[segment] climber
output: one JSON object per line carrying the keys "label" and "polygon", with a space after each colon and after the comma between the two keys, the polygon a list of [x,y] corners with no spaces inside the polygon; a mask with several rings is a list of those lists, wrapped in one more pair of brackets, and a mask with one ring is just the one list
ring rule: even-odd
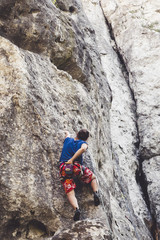
{"label": "climber", "polygon": [[85,129],[81,129],[83,130],[80,130],[75,138],[71,138],[69,131],[65,132],[65,139],[60,159],[60,175],[62,184],[67,195],[69,201],[75,211],[74,218],[73,216],[74,221],[76,221],[80,219],[80,211],[77,200],[75,196],[75,191],[73,190],[77,187],[76,186],[74,179],[77,177],[81,181],[85,183],[90,183],[93,190],[94,198],[94,205],[97,206],[100,204],[100,200],[98,190],[98,186],[96,178],[92,171],[88,168],[84,166],[83,165],[83,159],[82,154],[86,151],[88,147],[88,143],[85,141],[87,141],[89,136],[89,132]]}

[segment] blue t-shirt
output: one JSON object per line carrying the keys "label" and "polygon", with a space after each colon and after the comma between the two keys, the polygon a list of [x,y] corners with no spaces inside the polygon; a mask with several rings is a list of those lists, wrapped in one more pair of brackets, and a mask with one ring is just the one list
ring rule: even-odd
{"label": "blue t-shirt", "polygon": [[[60,159],[60,162],[65,162],[69,160],[81,147],[81,146],[83,143],[88,144],[85,141],[81,140],[74,140],[74,138],[71,138],[67,137],[64,142],[64,143]],[[83,164],[83,159],[82,155],[80,156],[75,160],[77,161],[81,164]]]}

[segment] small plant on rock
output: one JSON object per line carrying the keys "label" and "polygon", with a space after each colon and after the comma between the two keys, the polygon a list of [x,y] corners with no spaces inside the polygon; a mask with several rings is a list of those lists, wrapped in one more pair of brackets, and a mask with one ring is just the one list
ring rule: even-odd
{"label": "small plant on rock", "polygon": [[57,7],[57,3],[56,0],[51,0],[53,4]]}
{"label": "small plant on rock", "polygon": [[154,22],[150,24],[145,25],[141,25],[145,28],[147,28],[154,31],[159,32],[160,32],[160,29],[155,28],[157,24],[158,26],[159,22],[157,21]]}

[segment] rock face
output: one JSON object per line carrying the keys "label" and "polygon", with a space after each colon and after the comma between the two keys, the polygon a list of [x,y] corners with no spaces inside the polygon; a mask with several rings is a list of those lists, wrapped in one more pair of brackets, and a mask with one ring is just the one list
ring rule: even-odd
{"label": "rock face", "polygon": [[[159,77],[160,72],[159,65],[159,60],[160,44],[159,40],[160,26],[160,15],[159,10],[160,4],[152,3],[146,0],[144,1],[139,0],[135,1],[133,5],[128,1],[114,1],[114,7],[106,5],[105,1],[102,0],[102,5],[106,16],[112,27],[117,45],[120,53],[123,57],[129,76],[129,82],[134,94],[134,97],[136,102],[138,123],[140,142],[140,154],[143,159],[147,159],[160,154],[159,138],[160,132],[159,123],[159,106],[158,102],[160,94],[159,93]],[[129,8],[129,12],[125,10]],[[123,29],[120,28],[123,24]]]}
{"label": "rock face", "polygon": [[90,221],[86,221],[84,220],[83,222],[79,222],[75,224],[69,229],[68,229],[56,234],[55,235],[52,239],[53,240],[63,239],[74,240],[80,239],[84,240],[91,239],[95,240],[98,239],[103,239],[112,240],[111,235],[110,233],[104,224],[101,223],[103,222],[93,221],[95,220]]}
{"label": "rock face", "polygon": [[[160,196],[159,189],[157,183],[159,182],[159,178],[160,164],[159,157],[153,157],[155,158],[151,158],[150,161],[144,161],[143,166],[143,170],[145,174],[147,183],[147,190],[149,197],[149,206],[152,214],[157,225],[157,229],[160,229],[160,209],[159,202]],[[157,239],[159,233],[157,231]]]}
{"label": "rock face", "polygon": [[[110,1],[106,2],[102,0],[101,2],[103,10],[107,20],[112,36],[116,43],[118,54],[119,54],[127,72],[128,76],[127,80],[131,90],[135,102],[136,112],[137,135],[139,140],[136,145],[139,153],[139,172],[137,172],[137,181],[141,184],[148,207],[151,211],[154,219],[155,212],[157,212],[157,205],[153,199],[153,198],[157,199],[157,192],[154,190],[154,198],[151,193],[150,186],[147,190],[148,178],[148,171],[153,178],[152,181],[157,182],[154,178],[154,174],[158,169],[158,164],[155,169],[155,163],[154,158],[159,155],[159,142],[160,130],[158,122],[159,122],[159,116],[160,108],[159,104],[160,94],[159,88],[160,84],[159,78],[160,70],[159,68],[160,48],[159,36],[160,32],[160,15],[159,13],[160,5],[155,2],[137,0],[132,4],[128,1]],[[156,217],[155,220],[159,226],[159,219]],[[159,227],[156,227],[158,232],[154,235],[158,235]],[[147,170],[147,165],[150,168]],[[159,188],[158,185],[155,187]]]}
{"label": "rock face", "polygon": [[[159,77],[159,34],[160,7],[157,3],[139,0],[132,2],[128,1],[68,0],[47,1],[41,0],[6,0],[0,2],[0,84],[1,88],[0,103],[0,137],[1,141],[0,148],[1,161],[0,166],[0,204],[1,208],[0,219],[0,239],[8,240],[17,239],[21,240],[28,239],[91,239],[95,240],[104,239],[118,239],[122,240],[135,239],[159,239],[160,220],[159,189],[159,124],[159,88],[160,84]],[[73,222],[73,211],[67,200],[59,179],[58,162],[63,144],[65,130],[69,130],[73,137],[80,128],[87,128],[91,134],[89,141],[89,149],[85,156],[86,163],[91,167],[97,176],[100,188],[101,200],[101,206],[94,207],[92,192],[89,186],[77,185],[76,193],[82,213],[81,220],[76,223]]]}

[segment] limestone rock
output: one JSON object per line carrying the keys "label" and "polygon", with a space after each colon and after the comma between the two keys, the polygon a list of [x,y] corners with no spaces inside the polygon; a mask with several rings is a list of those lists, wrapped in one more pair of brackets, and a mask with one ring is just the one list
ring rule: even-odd
{"label": "limestone rock", "polygon": [[55,233],[55,236],[51,239],[54,240],[60,240],[64,239],[69,240],[78,240],[76,239],[83,240],[88,239],[95,240],[99,239],[100,240],[104,239],[109,240],[113,239],[111,234],[102,222],[93,220],[88,220],[86,221],[79,221],[71,226],[71,228],[63,231],[59,233]]}
{"label": "limestone rock", "polygon": [[[159,220],[159,187],[153,179],[154,173],[158,181],[159,158],[154,156],[159,154],[159,127],[158,123],[159,99],[159,70],[158,66],[159,52],[159,36],[157,19],[159,19],[159,6],[154,2],[137,0],[132,3],[130,1],[68,0],[47,1],[41,0],[1,0],[0,5],[0,84],[1,88],[0,103],[0,154],[1,158],[0,167],[0,204],[1,208],[0,217],[0,239],[6,240],[43,239],[49,240],[56,239],[111,239],[115,240],[140,239],[150,240],[158,234]],[[80,222],[73,223],[73,211],[67,200],[59,179],[58,162],[62,148],[65,130],[69,130],[73,137],[80,128],[87,128],[91,134],[89,141],[89,149],[85,156],[86,163],[96,174],[100,186],[101,206],[94,207],[91,187],[77,184],[76,195],[82,212]],[[145,174],[148,182],[148,197],[150,201],[150,208],[145,202],[142,185],[145,180]],[[154,25],[143,25],[154,14]],[[149,39],[154,38],[153,45]],[[141,157],[144,161],[142,167]],[[137,26],[134,30],[130,27]],[[153,95],[149,94],[152,89]]]}
{"label": "limestone rock", "polygon": [[149,195],[150,205],[151,211],[155,219],[157,225],[157,229],[160,229],[160,206],[159,202],[160,196],[159,188],[160,174],[160,156],[152,158],[148,161],[144,161],[143,164],[143,170],[145,174],[147,183],[148,197]]}
{"label": "limestone rock", "polygon": [[[92,99],[87,93],[85,87],[66,73],[58,70],[48,59],[40,56],[20,49],[7,40],[1,37],[1,122],[1,126],[0,133],[2,142],[1,147],[1,181],[0,185],[1,189],[1,227],[0,231],[1,235],[1,239],[14,239],[14,237],[22,239],[29,236],[33,236],[33,229],[37,229],[38,232],[45,232],[46,235],[52,235],[61,225],[66,227],[71,225],[65,218],[72,220],[73,212],[68,203],[59,180],[58,169],[58,162],[63,142],[64,134],[64,130],[67,129],[74,132],[72,128],[74,126],[75,133],[84,122],[84,127],[89,128],[93,136],[95,131],[97,122],[93,122],[97,114],[101,114],[101,104],[98,112],[91,103]],[[84,196],[81,201],[84,217],[89,216],[92,218],[99,216],[103,219],[106,217],[102,209],[93,207],[93,197],[88,191],[83,191]],[[98,131],[104,131],[100,127]],[[95,158],[98,153],[94,152]]]}
{"label": "limestone rock", "polygon": [[12,41],[13,43],[22,48],[38,53],[42,53],[46,55],[50,56],[51,60],[58,66],[62,64],[68,60],[72,55],[73,50],[75,43],[74,33],[71,26],[69,19],[62,15],[59,11],[51,1],[15,1],[17,0],[10,1],[8,0],[4,2],[1,2],[0,6],[1,18],[1,35]]}
{"label": "limestone rock", "polygon": [[[155,171],[158,171],[158,166],[147,169],[147,167],[141,168],[142,161],[148,159],[146,163],[144,161],[142,166],[148,166],[153,163],[152,159],[160,154],[159,139],[160,139],[159,114],[160,108],[159,104],[160,98],[159,90],[160,82],[159,78],[160,70],[159,66],[160,50],[159,34],[160,30],[160,13],[159,15],[160,4],[155,1],[151,2],[147,0],[143,1],[139,0],[133,2],[127,1],[107,1],[101,0],[102,7],[113,39],[116,43],[117,51],[128,75],[127,80],[135,102],[135,112],[137,128],[137,136],[139,139],[136,144],[137,152],[139,152],[139,156],[141,172],[139,174],[142,190],[147,197],[150,204],[155,206],[151,189],[148,185],[149,193],[147,193],[145,178],[145,173],[147,179],[152,177],[154,178]],[[159,226],[159,218],[155,220],[154,219],[155,214],[153,214],[153,222],[157,221]],[[159,211],[159,207],[156,206],[156,211]],[[157,194],[155,194],[155,199],[157,198]],[[143,168],[145,171],[143,174]],[[154,182],[154,179],[150,180]],[[153,228],[157,228],[155,225]],[[158,231],[158,229],[154,231]]]}
{"label": "limestone rock", "polygon": [[9,0],[0,3],[0,18],[1,22],[0,35],[10,40],[15,44],[21,48],[37,53],[42,54],[49,57],[52,62],[60,69],[62,69],[70,73],[72,77],[78,79],[84,83],[89,87],[88,79],[91,69],[91,57],[89,51],[85,48],[84,35],[80,28],[77,27],[70,17],[60,12],[59,8],[54,5],[51,0],[43,1],[45,0],[35,1],[20,1],[16,0],[10,1]]}
{"label": "limestone rock", "polygon": [[[132,227],[137,225],[134,215],[138,218],[142,225],[146,222],[150,225],[152,221],[150,214],[143,199],[140,189],[136,182],[135,177],[137,166],[139,165],[136,154],[137,149],[136,147],[138,140],[138,135],[136,125],[136,108],[132,94],[126,78],[127,74],[125,73],[122,65],[115,51],[116,47],[110,37],[110,33],[107,27],[103,13],[99,3],[98,2],[83,0],[83,4],[84,10],[88,18],[93,25],[95,32],[98,48],[101,55],[101,61],[109,83],[112,93],[112,102],[110,110],[110,122],[112,146],[113,157],[112,159],[114,166],[114,174],[115,190],[112,194],[110,204],[111,202],[112,213],[113,217],[112,226],[114,233],[118,237],[121,231],[121,238],[128,239],[134,238],[134,236],[129,234],[126,227],[128,225],[126,215],[133,223]],[[145,229],[143,233],[142,226],[140,233],[136,226],[138,234],[142,239],[145,235]],[[120,218],[123,214],[123,222],[119,221]],[[122,209],[117,206],[121,205]]]}
{"label": "limestone rock", "polygon": [[129,75],[129,82],[134,94],[137,108],[138,125],[140,141],[140,154],[143,159],[150,158],[160,153],[159,136],[160,136],[159,115],[160,108],[159,103],[160,98],[159,89],[160,82],[159,80],[160,70],[159,66],[160,50],[159,33],[160,35],[160,16],[159,12],[160,4],[156,3],[156,1],[151,2],[147,0],[137,0],[132,3],[129,1],[109,1],[109,8],[107,1],[103,0],[101,1],[105,16],[111,25],[118,49],[126,65]]}

